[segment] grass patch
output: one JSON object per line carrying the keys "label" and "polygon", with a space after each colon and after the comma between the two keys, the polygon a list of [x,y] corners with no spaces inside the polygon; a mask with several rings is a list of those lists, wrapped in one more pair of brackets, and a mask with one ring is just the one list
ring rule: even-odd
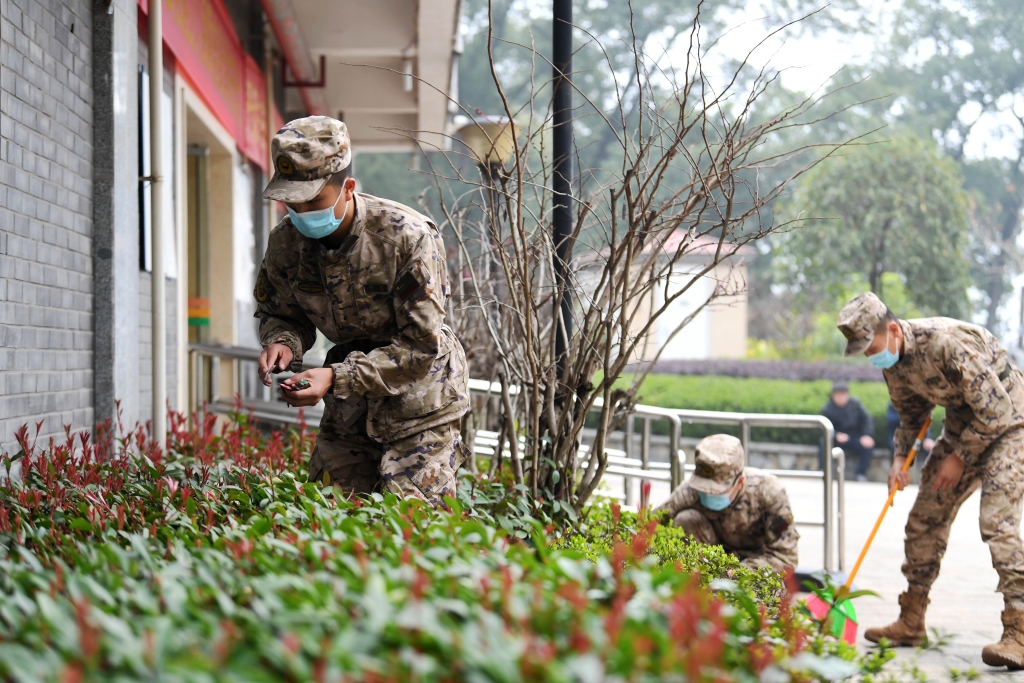
{"label": "grass patch", "polygon": [[[667,408],[754,413],[799,414],[818,415],[830,396],[831,382],[826,380],[814,381],[800,381],[754,378],[652,374],[647,377],[639,392],[638,403]],[[852,382],[850,386],[851,394],[861,400],[875,419],[875,442],[883,446],[886,441],[886,413],[889,397],[886,384],[878,382]],[[782,443],[815,444],[819,439],[818,433],[810,430],[756,428],[752,430],[752,440]],[[684,425],[684,436],[698,438],[715,433],[731,433],[738,436],[740,430],[724,427],[701,425]],[[940,408],[936,415],[936,422],[940,423],[943,412]],[[939,426],[932,428],[932,434],[939,434]],[[619,383],[624,386],[628,383],[624,380]]]}

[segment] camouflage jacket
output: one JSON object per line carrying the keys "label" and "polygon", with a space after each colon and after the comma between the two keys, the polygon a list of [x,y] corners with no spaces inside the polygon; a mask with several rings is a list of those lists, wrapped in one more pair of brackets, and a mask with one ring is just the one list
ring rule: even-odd
{"label": "camouflage jacket", "polygon": [[976,463],[988,447],[1008,431],[1024,426],[1024,376],[1008,362],[1006,351],[990,332],[976,325],[947,318],[928,318],[900,322],[904,338],[904,349],[898,364],[883,372],[893,405],[900,417],[900,427],[895,434],[895,453],[906,456],[923,424],[936,405],[946,407],[946,414],[941,438],[946,449],[958,455],[968,464]]}
{"label": "camouflage jacket", "polygon": [[730,506],[720,511],[713,511],[701,506],[698,493],[685,482],[675,490],[667,501],[653,511],[657,515],[667,512],[673,517],[683,510],[696,508],[709,520],[723,548],[737,556],[745,565],[753,567],[770,566],[779,569],[797,566],[799,534],[795,527],[793,515],[785,488],[775,476],[758,469],[747,467],[744,471],[744,488]]}
{"label": "camouflage jacket", "polygon": [[314,344],[317,328],[336,346],[327,356],[334,373],[333,395],[347,406],[343,413],[354,419],[367,411],[367,433],[386,442],[457,419],[468,410],[467,370],[463,347],[444,322],[449,289],[443,244],[436,226],[426,217],[397,203],[363,194],[356,194],[353,227],[341,246],[333,251],[299,233],[287,217],[272,231],[254,291],[262,346],[277,343],[289,346],[294,355],[291,370],[300,370],[303,354]]}

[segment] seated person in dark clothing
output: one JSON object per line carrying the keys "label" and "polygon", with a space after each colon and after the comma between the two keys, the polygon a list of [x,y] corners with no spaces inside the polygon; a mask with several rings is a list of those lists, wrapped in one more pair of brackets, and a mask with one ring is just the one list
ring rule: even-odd
{"label": "seated person in dark clothing", "polygon": [[830,399],[820,412],[833,423],[836,444],[843,449],[848,459],[856,456],[856,481],[867,481],[866,475],[872,456],[875,443],[873,439],[874,425],[872,417],[860,400],[850,395],[847,383],[839,381],[833,384]]}

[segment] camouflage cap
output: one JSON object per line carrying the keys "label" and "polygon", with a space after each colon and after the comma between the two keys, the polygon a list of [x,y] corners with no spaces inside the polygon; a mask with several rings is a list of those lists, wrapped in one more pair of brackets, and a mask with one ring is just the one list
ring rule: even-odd
{"label": "camouflage cap", "polygon": [[864,352],[872,342],[875,331],[886,317],[887,307],[873,292],[866,292],[851,299],[843,308],[839,314],[837,324],[838,328],[848,340],[844,355],[849,356],[857,355]]}
{"label": "camouflage cap", "polygon": [[715,495],[723,494],[731,487],[743,470],[744,464],[744,453],[742,444],[738,438],[722,433],[704,438],[697,446],[695,459],[696,469],[689,482],[689,487],[699,492]]}
{"label": "camouflage cap", "polygon": [[351,162],[351,146],[346,124],[327,116],[311,116],[290,121],[276,133],[271,142],[271,152],[275,173],[263,193],[263,198],[292,203],[310,201],[322,191],[330,176],[348,167]]}

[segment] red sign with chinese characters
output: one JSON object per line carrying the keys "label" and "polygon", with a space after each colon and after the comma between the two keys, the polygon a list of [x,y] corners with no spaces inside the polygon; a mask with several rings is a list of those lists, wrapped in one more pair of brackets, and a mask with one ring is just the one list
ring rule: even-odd
{"label": "red sign with chinese characters", "polygon": [[[163,22],[164,42],[175,58],[176,67],[181,70],[214,115],[236,141],[239,151],[265,171],[268,167],[268,146],[266,81],[263,73],[252,57],[246,53],[236,33],[228,13],[221,0],[163,0]],[[137,0],[142,15],[148,14],[148,0]],[[274,110],[275,122],[281,118]]]}

